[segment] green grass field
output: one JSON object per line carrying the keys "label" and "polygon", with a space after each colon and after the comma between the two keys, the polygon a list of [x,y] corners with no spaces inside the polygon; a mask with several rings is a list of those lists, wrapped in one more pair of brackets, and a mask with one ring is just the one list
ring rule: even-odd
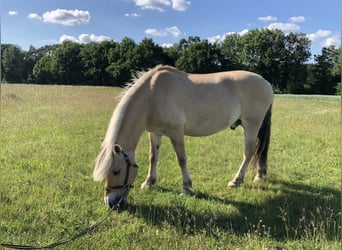
{"label": "green grass field", "polygon": [[[164,138],[161,150],[158,186],[149,191],[139,189],[146,176],[148,167],[148,142],[146,133],[142,136],[136,153],[139,171],[135,186],[129,197],[130,206],[128,210],[121,213],[114,212],[96,231],[59,249],[308,249],[341,249],[341,98],[333,96],[311,96],[277,95],[273,104],[272,133],[269,157],[269,167],[267,179],[257,184],[251,183],[256,170],[249,168],[243,185],[236,189],[227,189],[226,184],[235,175],[242,158],[242,127],[232,131],[228,129],[210,137],[196,138],[186,137],[189,170],[193,180],[194,197],[180,196],[181,176],[169,139]],[[110,118],[121,90],[116,88],[94,87],[48,86],[3,84],[1,88],[0,221],[0,243],[12,243],[30,245],[46,245],[72,236],[104,216],[109,211],[103,204],[103,183],[92,182],[92,169]]]}

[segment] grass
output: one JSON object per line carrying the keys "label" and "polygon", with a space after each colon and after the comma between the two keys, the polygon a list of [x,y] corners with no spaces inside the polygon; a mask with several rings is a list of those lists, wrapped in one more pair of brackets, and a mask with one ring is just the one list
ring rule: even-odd
{"label": "grass", "polygon": [[[242,143],[242,129],[227,130],[209,137],[197,138],[186,137],[189,168],[193,181],[194,197],[180,196],[181,174],[168,139],[164,137],[161,151],[158,185],[149,192],[138,188],[146,177],[148,165],[148,141],[145,133],[141,139],[136,153],[139,166],[139,173],[129,198],[130,206],[126,212],[112,214],[109,219],[93,233],[59,248],[64,249],[289,249],[341,249],[341,166],[340,162],[341,118],[341,97],[277,95],[273,106],[272,134],[269,158],[269,169],[267,179],[257,184],[251,183],[256,169],[249,168],[243,185],[237,189],[226,189],[226,184],[234,176],[241,161]],[[4,84],[1,88],[0,217],[0,242],[35,245],[46,245],[59,240],[68,238],[96,221],[107,213],[107,208],[102,205],[103,184],[93,182],[91,177],[93,164],[113,110],[117,102],[116,96],[120,93],[120,89],[100,87],[47,86]]]}

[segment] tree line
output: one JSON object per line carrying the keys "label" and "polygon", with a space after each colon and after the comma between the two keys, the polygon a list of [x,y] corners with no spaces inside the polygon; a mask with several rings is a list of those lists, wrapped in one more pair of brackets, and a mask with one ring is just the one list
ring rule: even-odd
{"label": "tree line", "polygon": [[1,48],[2,62],[2,82],[17,82],[44,84],[102,85],[107,86],[122,86],[131,79],[133,74],[137,71],[143,71],[160,64],[166,64],[174,66],[180,70],[192,73],[207,73],[240,69],[252,71],[260,74],[271,83],[277,93],[335,94],[340,91],[341,71],[340,61],[341,55],[341,49],[333,46],[323,48],[320,55],[315,55],[311,61],[310,41],[303,33],[294,33],[284,34],[281,30],[255,29],[243,35],[235,34],[228,34],[222,42],[210,42],[197,36],[190,36],[169,47],[163,47],[157,44],[152,39],[144,38],[139,44],[127,37],[120,42],[112,41],[104,41],[100,43],[93,43],[83,44],[67,41],[61,44],[49,45],[37,49],[31,46],[27,52],[12,44],[3,44]]}

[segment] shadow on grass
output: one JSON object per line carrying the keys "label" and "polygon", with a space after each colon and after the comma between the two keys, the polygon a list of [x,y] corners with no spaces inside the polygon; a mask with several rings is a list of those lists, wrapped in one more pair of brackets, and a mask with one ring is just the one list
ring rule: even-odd
{"label": "shadow on grass", "polygon": [[[223,199],[207,193],[200,192],[196,192],[195,198],[207,201],[213,204],[217,204],[233,206],[240,212],[234,215],[228,215],[226,211],[216,212],[207,211],[201,212],[189,210],[184,202],[177,200],[178,201],[171,205],[151,204],[132,204],[128,211],[136,216],[144,218],[150,224],[163,227],[168,226],[187,234],[204,233],[211,236],[215,236],[224,230],[239,235],[253,234],[262,237],[270,237],[277,240],[293,239],[322,240],[328,240],[337,241],[341,240],[341,192],[335,189],[313,187],[301,184],[292,183],[280,180],[267,180],[271,183],[282,187],[278,190],[272,190],[278,193],[275,197],[257,205],[246,202]],[[170,192],[175,193],[177,191],[158,188],[161,192]]]}

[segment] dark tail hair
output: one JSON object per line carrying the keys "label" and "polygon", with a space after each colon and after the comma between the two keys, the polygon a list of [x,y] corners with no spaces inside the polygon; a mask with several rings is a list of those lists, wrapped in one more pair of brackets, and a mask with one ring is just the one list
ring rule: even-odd
{"label": "dark tail hair", "polygon": [[267,159],[270,140],[271,130],[271,124],[272,108],[272,104],[271,104],[264,118],[261,126],[258,133],[258,137],[256,147],[255,155],[255,159],[256,161],[259,165],[260,170],[262,171],[264,175],[266,174],[267,166]]}

